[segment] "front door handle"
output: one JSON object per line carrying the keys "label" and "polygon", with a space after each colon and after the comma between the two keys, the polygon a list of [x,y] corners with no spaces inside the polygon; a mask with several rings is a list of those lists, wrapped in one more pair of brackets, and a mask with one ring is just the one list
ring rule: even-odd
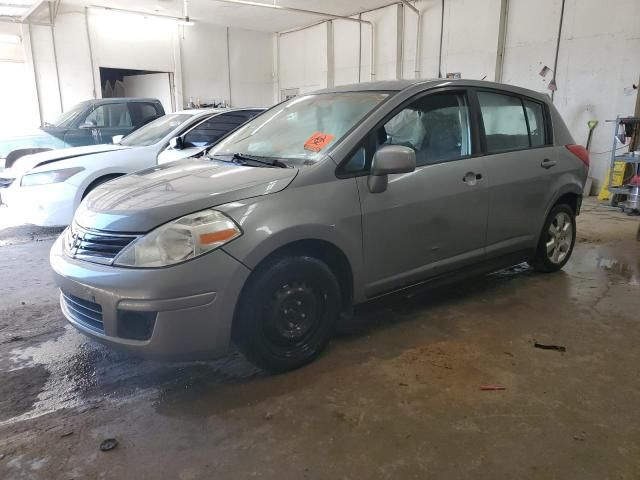
{"label": "front door handle", "polygon": [[464,176],[462,180],[466,183],[471,186],[475,185],[478,181],[482,179],[483,177],[481,173],[469,172],[467,172],[465,176]]}
{"label": "front door handle", "polygon": [[541,162],[540,166],[543,168],[548,169],[556,165],[557,162],[549,159],[545,159]]}

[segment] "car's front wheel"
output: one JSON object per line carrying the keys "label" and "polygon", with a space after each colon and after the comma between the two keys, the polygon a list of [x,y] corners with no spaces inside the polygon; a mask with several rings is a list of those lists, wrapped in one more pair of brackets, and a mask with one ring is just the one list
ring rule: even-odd
{"label": "car's front wheel", "polygon": [[321,260],[307,256],[297,255],[293,256],[280,256],[259,267],[249,279],[238,304],[233,327],[233,340],[248,359],[261,368],[273,372],[282,372],[300,367],[314,360],[327,345],[332,335],[340,312],[341,298],[339,283],[330,268]]}
{"label": "car's front wheel", "polygon": [[576,236],[576,229],[575,214],[572,208],[567,205],[561,204],[552,208],[545,222],[540,238],[535,255],[531,263],[536,270],[544,272],[554,272],[560,270],[568,261],[572,253],[575,244]]}

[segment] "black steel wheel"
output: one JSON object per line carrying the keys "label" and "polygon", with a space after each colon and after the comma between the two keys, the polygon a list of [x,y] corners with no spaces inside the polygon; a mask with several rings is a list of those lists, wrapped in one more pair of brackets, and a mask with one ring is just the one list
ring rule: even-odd
{"label": "black steel wheel", "polygon": [[233,329],[233,340],[250,361],[269,372],[282,372],[301,367],[316,358],[326,346],[332,336],[340,310],[340,290],[338,281],[329,267],[317,258],[303,256],[281,256],[258,268],[249,279],[237,306]]}

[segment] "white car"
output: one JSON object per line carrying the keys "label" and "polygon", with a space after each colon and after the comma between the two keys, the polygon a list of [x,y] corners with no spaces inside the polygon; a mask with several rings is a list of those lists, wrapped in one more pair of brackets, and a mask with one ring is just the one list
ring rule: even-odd
{"label": "white car", "polygon": [[227,134],[263,110],[258,108],[218,109],[180,111],[160,117],[123,138],[114,137],[114,145],[106,144],[55,150],[28,155],[20,158],[9,168],[0,173],[0,201],[4,203],[26,222],[40,226],[65,226],[69,224],[77,207],[85,196],[95,187],[116,177],[161,164],[198,155]]}

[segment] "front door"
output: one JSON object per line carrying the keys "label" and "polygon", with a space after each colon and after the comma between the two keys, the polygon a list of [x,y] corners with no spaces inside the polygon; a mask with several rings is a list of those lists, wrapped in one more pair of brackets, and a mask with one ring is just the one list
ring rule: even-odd
{"label": "front door", "polygon": [[485,244],[488,201],[484,158],[471,155],[475,152],[466,92],[429,93],[401,108],[372,135],[376,148],[383,144],[397,144],[411,147],[416,151],[417,167],[414,172],[390,176],[387,190],[381,193],[371,193],[367,186],[367,176],[360,176],[357,181],[361,199],[363,222],[363,245],[367,276],[366,295],[371,296],[393,289],[412,284],[431,276],[468,265],[483,258]]}
{"label": "front door", "polygon": [[74,128],[70,129],[65,136],[65,142],[72,146],[112,143],[113,136],[120,135],[126,135],[131,132],[134,128],[130,112],[127,103],[111,103],[97,106]]}

